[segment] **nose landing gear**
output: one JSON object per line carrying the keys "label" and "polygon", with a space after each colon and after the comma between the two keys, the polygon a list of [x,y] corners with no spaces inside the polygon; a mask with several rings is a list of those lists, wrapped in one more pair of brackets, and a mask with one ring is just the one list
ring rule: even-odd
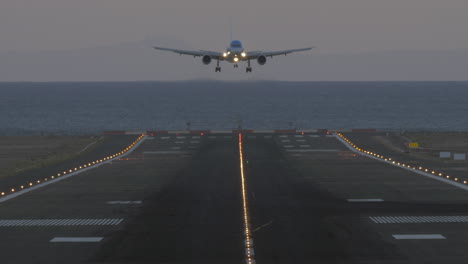
{"label": "nose landing gear", "polygon": [[215,69],[215,72],[221,72],[221,67],[219,65],[219,60],[217,60],[217,65]]}

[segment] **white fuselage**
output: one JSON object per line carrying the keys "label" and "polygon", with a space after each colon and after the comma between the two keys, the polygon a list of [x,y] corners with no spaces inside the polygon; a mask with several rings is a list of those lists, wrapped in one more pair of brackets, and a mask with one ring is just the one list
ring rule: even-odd
{"label": "white fuselage", "polygon": [[246,54],[243,47],[241,42],[236,40],[233,40],[227,49],[223,54],[224,60],[232,63],[236,63],[240,61],[245,60]]}

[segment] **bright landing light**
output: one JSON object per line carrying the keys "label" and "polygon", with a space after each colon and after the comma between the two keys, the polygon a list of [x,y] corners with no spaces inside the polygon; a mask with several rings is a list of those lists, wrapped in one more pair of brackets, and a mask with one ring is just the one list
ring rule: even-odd
{"label": "bright landing light", "polygon": [[239,60],[236,56],[234,59],[235,62],[238,62]]}
{"label": "bright landing light", "polygon": [[223,53],[223,56],[226,57],[227,57],[227,53]]}
{"label": "bright landing light", "polygon": [[246,57],[246,53],[244,52],[242,52],[241,55],[242,57]]}

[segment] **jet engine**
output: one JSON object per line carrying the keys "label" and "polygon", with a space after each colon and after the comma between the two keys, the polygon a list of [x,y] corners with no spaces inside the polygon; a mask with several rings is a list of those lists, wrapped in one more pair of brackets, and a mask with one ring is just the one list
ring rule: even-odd
{"label": "jet engine", "polygon": [[211,63],[212,60],[210,56],[206,55],[205,54],[202,58],[203,64],[207,65]]}
{"label": "jet engine", "polygon": [[263,55],[262,55],[258,57],[257,60],[258,64],[263,65],[265,64],[267,60],[265,56]]}

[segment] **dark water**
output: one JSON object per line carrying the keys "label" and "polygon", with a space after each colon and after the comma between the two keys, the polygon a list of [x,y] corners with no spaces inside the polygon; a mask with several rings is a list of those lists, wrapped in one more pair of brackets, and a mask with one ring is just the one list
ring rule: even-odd
{"label": "dark water", "polygon": [[186,122],[191,122],[191,129],[234,129],[241,119],[244,128],[264,129],[281,128],[366,128],[417,130],[446,130],[453,131],[468,130],[468,82],[308,82],[300,83],[278,82],[140,82],[118,83],[0,83],[0,133],[4,134],[49,132],[73,134],[94,133],[106,130],[165,130],[186,129]]}

